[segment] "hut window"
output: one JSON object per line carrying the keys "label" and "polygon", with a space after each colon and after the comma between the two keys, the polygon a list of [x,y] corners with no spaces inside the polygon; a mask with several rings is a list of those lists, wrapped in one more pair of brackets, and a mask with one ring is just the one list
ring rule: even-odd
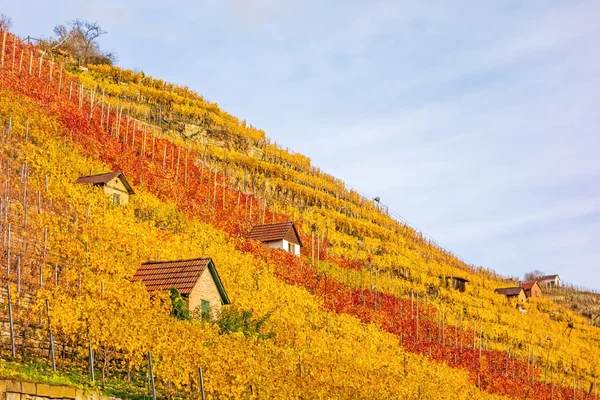
{"label": "hut window", "polygon": [[295,252],[294,244],[290,243],[288,243],[288,252],[292,253],[293,255]]}
{"label": "hut window", "polygon": [[113,202],[118,205],[119,204],[121,203],[120,198],[120,194],[116,193],[113,193]]}
{"label": "hut window", "polygon": [[207,317],[210,313],[210,302],[205,300],[201,300],[201,307],[202,315],[204,316],[206,315]]}

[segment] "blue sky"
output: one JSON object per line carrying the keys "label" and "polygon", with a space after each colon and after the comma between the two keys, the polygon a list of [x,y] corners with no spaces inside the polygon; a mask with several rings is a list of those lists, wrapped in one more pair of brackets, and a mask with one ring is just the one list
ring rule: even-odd
{"label": "blue sky", "polygon": [[118,53],[120,65],[190,87],[228,111],[262,129],[277,143],[310,156],[315,165],[341,179],[361,192],[380,199],[414,225],[472,263],[488,267],[508,275],[522,275],[533,268],[556,274],[573,283],[600,289],[600,136],[597,131],[600,124],[600,3],[596,1],[448,1],[440,2],[388,1],[234,0],[212,1],[132,1],[68,0],[60,2],[3,0],[0,10],[13,18],[13,31],[22,36],[50,35],[54,25],[76,17],[98,21],[109,33],[100,40],[103,47]]}

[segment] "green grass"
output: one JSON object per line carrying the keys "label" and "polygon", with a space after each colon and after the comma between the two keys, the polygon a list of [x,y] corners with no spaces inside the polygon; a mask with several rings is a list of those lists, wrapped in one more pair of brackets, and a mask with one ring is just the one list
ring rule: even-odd
{"label": "green grass", "polygon": [[47,361],[39,358],[27,358],[19,361],[3,359],[0,358],[0,379],[12,379],[24,381],[54,385],[62,385],[79,388],[80,389],[97,391],[105,395],[126,399],[139,400],[150,398],[146,390],[145,382],[134,382],[130,384],[116,374],[111,376],[105,380],[105,385],[104,389],[101,388],[100,375],[100,370],[96,372],[96,381],[92,382],[87,375],[86,371],[72,367],[59,372],[54,372]]}
{"label": "green grass", "polygon": [[62,373],[54,373],[49,366],[39,360],[33,359],[28,359],[21,362],[3,360],[0,364],[0,378],[7,379],[13,379],[39,383],[44,383],[54,385],[63,385],[75,387],[82,389],[85,388],[81,375],[73,371]]}

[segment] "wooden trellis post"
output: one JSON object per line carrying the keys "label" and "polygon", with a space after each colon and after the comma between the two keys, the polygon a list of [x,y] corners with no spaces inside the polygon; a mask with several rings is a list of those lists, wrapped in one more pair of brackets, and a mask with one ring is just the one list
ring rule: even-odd
{"label": "wooden trellis post", "polygon": [[80,111],[83,107],[83,84],[80,84],[79,97],[79,109]]}
{"label": "wooden trellis post", "polygon": [[416,296],[416,339],[418,342],[419,338],[419,295],[417,291]]}
{"label": "wooden trellis post", "polygon": [[48,322],[49,336],[49,351],[51,359],[53,371],[56,372],[55,350],[54,349],[53,335],[51,326],[50,322],[49,309],[49,302],[46,298],[46,309]]}
{"label": "wooden trellis post", "polygon": [[16,49],[16,41],[17,41],[15,36],[13,34],[13,39],[12,37],[13,42],[13,46],[12,61],[12,68],[11,68],[14,72],[15,67],[15,63]]}
{"label": "wooden trellis post", "polygon": [[175,148],[173,147],[171,147],[171,170],[174,170],[175,169],[174,164],[174,155],[175,151],[174,153]]}
{"label": "wooden trellis post", "polygon": [[21,73],[22,69],[24,53],[24,50],[21,50],[19,65],[19,71],[18,69],[19,74]]}
{"label": "wooden trellis post", "polygon": [[510,346],[507,346],[506,359],[506,376],[508,376],[509,372],[509,366],[510,350]]}
{"label": "wooden trellis post", "polygon": [[91,343],[89,345],[89,353],[88,357],[89,369],[90,377],[91,381],[95,381],[94,366],[94,355]]}
{"label": "wooden trellis post", "polygon": [[14,325],[12,309],[11,292],[10,283],[8,283],[7,286],[8,311],[9,315],[9,328],[10,332],[11,348],[11,352],[12,358],[16,356],[15,342],[14,333]]}
{"label": "wooden trellis post", "polygon": [[4,67],[5,51],[5,46],[6,42],[7,32],[5,29],[3,33],[2,49],[0,66],[3,68]]}
{"label": "wooden trellis post", "polygon": [[176,176],[175,180],[177,181],[179,176],[180,162],[181,150],[181,146],[178,146],[177,160],[176,167]]}
{"label": "wooden trellis post", "polygon": [[152,134],[152,154],[151,158],[152,162],[154,161],[155,151],[155,142],[156,136],[154,132]]}
{"label": "wooden trellis post", "polygon": [[148,359],[149,375],[151,390],[151,395],[153,400],[156,400],[156,393],[154,380],[152,366],[152,359],[151,354],[152,353],[148,352]]}
{"label": "wooden trellis post", "polygon": [[215,167],[214,176],[214,182],[213,199],[213,203],[216,208],[217,190],[217,167]]}
{"label": "wooden trellis post", "polygon": [[63,69],[63,65],[61,62],[60,66],[59,79],[58,88],[58,90],[57,93],[59,97],[61,92],[62,86],[62,77]]}
{"label": "wooden trellis post", "polygon": [[442,345],[445,345],[445,314],[443,311],[441,316],[442,322],[442,327],[441,325],[442,332],[441,330],[442,336]]}
{"label": "wooden trellis post", "polygon": [[39,67],[38,78],[41,78],[42,69],[43,61],[43,53],[40,54]]}
{"label": "wooden trellis post", "polygon": [[105,115],[104,111],[105,101],[105,90],[103,87],[102,96],[100,114],[101,114],[100,119],[100,125],[103,126],[104,126],[104,121]]}
{"label": "wooden trellis post", "polygon": [[[187,188],[188,166],[188,162],[189,148],[186,148],[185,161],[184,183],[184,187],[185,185]],[[240,192],[238,192],[238,208],[239,206],[239,198]]]}
{"label": "wooden trellis post", "polygon": [[312,243],[311,248],[311,266],[314,267],[315,263],[315,234],[314,236],[315,231],[314,226],[311,230],[311,239]]}
{"label": "wooden trellis post", "polygon": [[481,363],[482,352],[483,342],[483,323],[481,319],[480,322],[480,334],[479,353],[479,362]]}
{"label": "wooden trellis post", "polygon": [[17,292],[20,297],[21,294],[21,256],[18,256],[17,259]]}
{"label": "wooden trellis post", "polygon": [[[318,233],[317,234],[317,251],[316,255],[317,259],[317,269],[319,269],[320,265],[320,248],[322,240],[321,238],[323,236],[324,236],[324,232],[321,232],[321,237],[320,237]],[[371,284],[370,291],[372,290],[372,286]],[[263,225],[264,223],[264,218],[263,220]]]}
{"label": "wooden trellis post", "polygon": [[473,331],[473,350],[477,349],[476,348],[476,336],[477,324],[475,319],[473,319],[474,326]]}
{"label": "wooden trellis post", "polygon": [[147,133],[147,129],[145,125],[143,133],[142,150],[142,158],[145,158],[146,154],[146,149]]}
{"label": "wooden trellis post", "polygon": [[205,400],[205,395],[203,377],[203,371],[201,366],[198,370],[199,374],[199,385],[198,390],[201,394],[201,399],[204,400]]}
{"label": "wooden trellis post", "polygon": [[[7,270],[9,276],[11,271],[10,272],[11,247],[11,224],[8,224],[7,237]],[[8,213],[8,203],[6,209]]]}

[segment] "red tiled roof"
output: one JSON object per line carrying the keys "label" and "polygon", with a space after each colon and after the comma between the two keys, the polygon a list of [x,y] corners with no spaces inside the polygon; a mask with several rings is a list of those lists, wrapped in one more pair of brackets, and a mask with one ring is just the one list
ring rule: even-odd
{"label": "red tiled roof", "polygon": [[513,287],[509,288],[500,288],[495,290],[496,293],[502,294],[508,296],[518,296],[523,289],[524,288],[518,287]]}
{"label": "red tiled roof", "polygon": [[105,185],[113,179],[119,176],[121,180],[129,193],[130,194],[135,194],[131,186],[126,179],[124,175],[121,171],[116,171],[102,174],[92,175],[81,177],[76,180],[76,183],[86,184],[101,185]]}
{"label": "red tiled roof", "polygon": [[269,242],[274,241],[283,240],[290,229],[293,229],[295,235],[298,240],[300,246],[302,246],[300,239],[293,222],[285,222],[281,223],[271,224],[264,225],[254,226],[248,235],[248,238],[265,242]]}
{"label": "red tiled roof", "polygon": [[122,173],[118,171],[116,172],[112,172],[100,174],[81,177],[76,180],[76,183],[103,184],[107,183]]}
{"label": "red tiled roof", "polygon": [[538,282],[527,282],[522,284],[522,288],[525,290],[529,290]]}
{"label": "red tiled roof", "polygon": [[158,262],[149,262],[143,263],[134,275],[133,280],[140,280],[146,287],[148,291],[164,290],[168,290],[174,287],[183,295],[188,295],[195,285],[204,270],[211,262],[211,258],[196,258],[198,259],[181,260]]}

